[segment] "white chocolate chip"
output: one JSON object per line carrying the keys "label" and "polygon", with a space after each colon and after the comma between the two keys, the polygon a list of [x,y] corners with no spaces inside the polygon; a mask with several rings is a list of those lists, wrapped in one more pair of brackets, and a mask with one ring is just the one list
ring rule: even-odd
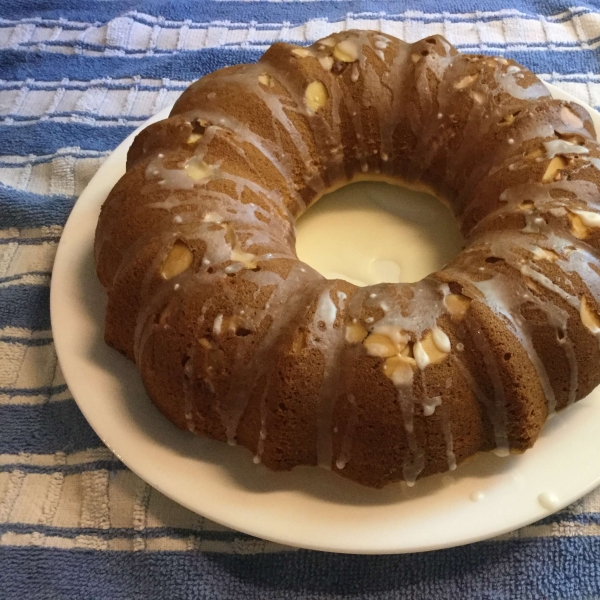
{"label": "white chocolate chip", "polygon": [[504,117],[500,122],[499,124],[505,126],[512,125],[512,122],[513,124],[518,113],[512,113],[514,114],[509,114]]}
{"label": "white chocolate chip", "polygon": [[308,56],[311,54],[309,50],[305,48],[299,47],[301,48],[294,48],[292,51],[293,54],[299,57],[303,58]]}
{"label": "white chocolate chip", "polygon": [[219,224],[223,222],[223,218],[219,213],[212,211],[206,212],[202,220],[207,223],[215,223]]}
{"label": "white chocolate chip", "polygon": [[257,257],[254,254],[246,252],[241,249],[237,243],[232,249],[230,258],[233,261],[241,263],[248,269],[253,269],[257,267],[256,261]]}
{"label": "white chocolate chip", "polygon": [[568,217],[570,224],[570,229],[574,236],[579,239],[583,239],[587,238],[590,232],[588,228],[584,223],[580,215],[569,212]]}
{"label": "white chocolate chip", "polygon": [[329,98],[329,95],[325,86],[321,81],[312,81],[307,87],[305,91],[305,100],[308,107],[312,112],[314,112],[326,105]]}
{"label": "white chocolate chip", "polygon": [[193,144],[197,142],[197,141],[201,139],[202,135],[197,133],[191,133],[188,137],[186,141],[187,144]]}
{"label": "white chocolate chip", "polygon": [[586,227],[592,228],[596,228],[600,227],[600,214],[595,212],[579,210],[572,210],[572,212],[579,216],[581,220]]}
{"label": "white chocolate chip", "polygon": [[[421,369],[430,364],[437,364],[443,361],[447,356],[451,349],[450,341],[446,334],[438,328],[434,328],[425,335],[419,342],[415,343],[413,350],[417,364]],[[439,333],[437,343],[434,337],[436,329]],[[443,350],[440,346],[443,346]]]}
{"label": "white chocolate chip", "polygon": [[476,103],[480,105],[484,104],[485,100],[485,95],[482,93],[478,91],[471,91],[471,95],[473,99]]}
{"label": "white chocolate chip", "polygon": [[549,209],[549,213],[553,216],[557,218],[564,217],[567,213],[566,209],[563,207],[556,207]]}
{"label": "white chocolate chip", "polygon": [[269,74],[263,73],[258,76],[258,80],[261,85],[265,87],[272,87],[273,85],[273,80],[271,76]]}
{"label": "white chocolate chip", "polygon": [[433,340],[437,348],[442,352],[449,353],[451,350],[451,343],[449,338],[445,332],[439,328],[433,328],[432,331]]}
{"label": "white chocolate chip", "polygon": [[429,365],[430,361],[429,357],[422,344],[419,340],[414,345],[413,350],[414,356],[417,366],[421,370],[423,370]]}
{"label": "white chocolate chip", "polygon": [[333,57],[329,56],[323,56],[318,59],[318,60],[320,64],[326,71],[330,71],[334,63]]}
{"label": "white chocolate chip", "polygon": [[413,376],[412,368],[408,362],[401,361],[393,372],[391,377],[392,381],[396,387],[407,386],[412,382]]}
{"label": "white chocolate chip", "polygon": [[384,358],[391,357],[398,354],[399,350],[389,337],[375,333],[368,336],[363,343],[367,352],[371,356],[382,357]]}
{"label": "white chocolate chip", "polygon": [[458,90],[463,89],[472,85],[477,79],[479,75],[475,74],[473,75],[469,75],[464,77],[460,80],[454,83],[453,87]]}
{"label": "white chocolate chip", "polygon": [[401,349],[405,347],[410,339],[411,338],[407,334],[397,327],[386,325],[377,324],[374,328],[374,333],[381,334],[388,337],[390,339]]}
{"label": "white chocolate chip", "polygon": [[177,240],[174,244],[164,261],[159,271],[160,276],[164,279],[169,280],[178,275],[189,268],[193,261],[193,254],[185,243]]}
{"label": "white chocolate chip", "polygon": [[213,167],[210,165],[208,165],[196,157],[192,157],[187,161],[185,166],[185,170],[188,176],[195,181],[198,181],[209,178],[213,175]]}
{"label": "white chocolate chip", "polygon": [[544,152],[541,148],[536,148],[526,154],[524,158],[531,160],[539,158],[543,156]]}
{"label": "white chocolate chip", "polygon": [[413,360],[398,356],[392,356],[394,357],[387,358],[383,366],[383,372],[393,383],[396,387],[400,387],[410,385],[413,379],[413,373],[411,365],[415,362]]}
{"label": "white chocolate chip", "polygon": [[534,260],[547,260],[553,262],[555,262],[559,257],[557,253],[551,250],[543,249],[545,248],[536,247],[533,252],[534,256]]}
{"label": "white chocolate chip", "polygon": [[566,106],[561,108],[560,115],[561,118],[565,124],[575,128],[579,129],[583,128],[584,124],[578,115],[574,113],[571,109]]}
{"label": "white chocolate chip", "polygon": [[464,317],[470,305],[471,300],[462,294],[450,294],[444,297],[444,304],[449,313],[454,320],[461,321]]}
{"label": "white chocolate chip", "polygon": [[551,159],[544,174],[542,178],[542,183],[548,183],[561,180],[561,175],[560,171],[567,166],[567,162],[565,158],[561,155],[557,155]]}
{"label": "white chocolate chip", "polygon": [[367,336],[367,330],[361,325],[357,323],[352,323],[347,326],[345,334],[345,339],[347,343],[354,344],[359,343],[363,341]]}
{"label": "white chocolate chip", "polygon": [[222,325],[223,321],[223,315],[221,314],[215,318],[213,325],[213,334],[216,336],[220,334],[221,332]]}
{"label": "white chocolate chip", "polygon": [[336,41],[332,38],[327,38],[325,39],[320,41],[320,44],[327,47],[332,47],[336,45]]}
{"label": "white chocolate chip", "polygon": [[354,62],[358,59],[359,53],[357,45],[353,42],[349,40],[344,40],[335,45],[333,52],[333,56],[338,60],[342,62],[350,63]]}

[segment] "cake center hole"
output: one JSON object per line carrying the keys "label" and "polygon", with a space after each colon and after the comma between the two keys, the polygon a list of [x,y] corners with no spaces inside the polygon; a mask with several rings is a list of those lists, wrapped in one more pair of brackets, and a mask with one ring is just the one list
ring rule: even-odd
{"label": "cake center hole", "polygon": [[461,251],[463,240],[456,221],[449,209],[433,196],[398,186],[377,182],[360,182],[345,186],[322,197],[297,221],[297,256],[329,279],[343,279],[360,286],[381,283],[415,282],[440,269]]}

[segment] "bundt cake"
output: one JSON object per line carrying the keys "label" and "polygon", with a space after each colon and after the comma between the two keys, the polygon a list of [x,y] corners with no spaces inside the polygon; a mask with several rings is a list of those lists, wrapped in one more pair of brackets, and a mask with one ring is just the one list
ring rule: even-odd
{"label": "bundt cake", "polygon": [[[345,31],[304,47],[277,42],[255,64],[230,66],[199,79],[182,94],[167,119],[149,126],[137,136],[127,156],[127,170],[103,205],[95,240],[96,273],[109,294],[104,336],[108,344],[136,362],[151,400],[172,423],[196,434],[244,446],[270,469],[287,470],[299,465],[319,465],[372,488],[448,470],[476,452],[519,453],[532,446],[547,418],[587,395],[600,381],[600,153],[589,114],[577,104],[553,99],[535,75],[512,60],[459,53],[443,37],[433,36],[411,44],[375,31]],[[296,257],[295,220],[324,193],[358,179],[384,180],[431,192],[452,209],[464,234],[465,249],[444,268],[417,282],[359,287],[342,280],[328,280]]]}

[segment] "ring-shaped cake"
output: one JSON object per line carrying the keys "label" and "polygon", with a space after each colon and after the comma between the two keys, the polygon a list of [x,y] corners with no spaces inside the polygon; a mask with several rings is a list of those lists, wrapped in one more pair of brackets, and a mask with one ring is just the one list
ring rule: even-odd
{"label": "ring-shaped cake", "polygon": [[[98,277],[108,292],[105,338],[109,344],[136,362],[151,399],[167,418],[183,429],[251,449],[256,461],[277,470],[317,464],[373,488],[450,469],[478,451],[521,452],[532,446],[548,416],[587,395],[600,381],[600,193],[600,154],[589,115],[577,104],[552,99],[537,76],[509,59],[458,53],[443,37],[433,36],[411,44],[375,31],[346,31],[304,47],[275,43],[256,64],[227,67],[199,79],[182,94],[168,118],[140,132],[129,151],[126,172],[104,203],[96,234],[95,252]],[[375,285],[361,288],[342,280],[327,280],[295,256],[295,220],[325,192],[363,178],[386,181],[431,192],[452,208],[467,245],[446,267],[416,283]]]}

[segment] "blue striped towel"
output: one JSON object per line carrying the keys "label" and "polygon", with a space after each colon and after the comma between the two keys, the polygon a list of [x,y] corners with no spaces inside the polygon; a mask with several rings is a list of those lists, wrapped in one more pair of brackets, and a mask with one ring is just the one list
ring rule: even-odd
{"label": "blue striped towel", "polygon": [[227,64],[254,61],[275,40],[305,43],[345,28],[377,28],[410,41],[440,32],[462,50],[507,55],[591,105],[600,106],[600,7],[591,1],[568,5],[567,0],[408,0],[404,2],[365,0],[215,0],[170,2],[127,0],[4,0],[0,10],[0,599],[31,599],[322,598],[565,598],[600,597],[600,492],[596,492],[546,520],[497,539],[465,547],[416,555],[371,557],[349,556],[297,550],[258,540],[217,525],[176,505],[128,471],[102,444],[84,420],[68,390],[56,361],[49,319],[49,284],[56,247],[72,204],[104,159],[128,133],[177,97],[193,79]]}

